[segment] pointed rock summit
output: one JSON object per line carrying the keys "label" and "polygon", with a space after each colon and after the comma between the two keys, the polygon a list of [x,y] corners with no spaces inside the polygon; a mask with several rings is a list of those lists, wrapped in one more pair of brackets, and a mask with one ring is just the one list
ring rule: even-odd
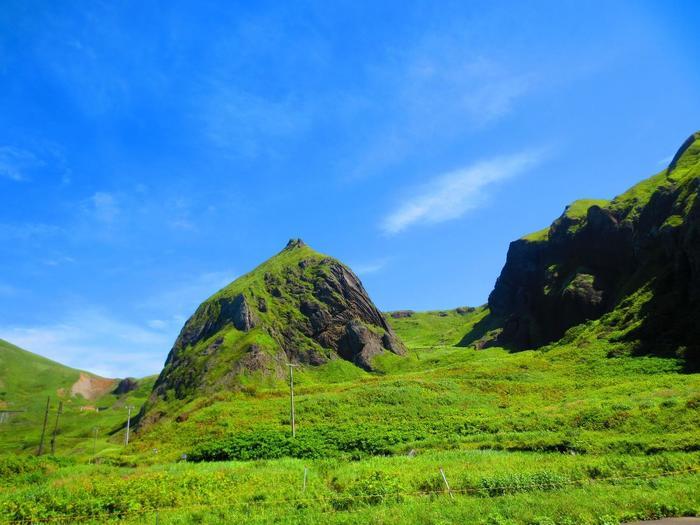
{"label": "pointed rock summit", "polygon": [[314,251],[300,239],[291,239],[282,251],[255,269],[224,288],[202,303],[181,330],[154,388],[152,403],[160,399],[184,399],[196,394],[239,388],[243,376],[257,375],[283,377],[288,362],[313,366],[322,364],[334,359],[345,359],[366,370],[372,370],[373,357],[383,352],[403,355],[406,349],[367,294],[361,282],[349,268],[338,261]]}
{"label": "pointed rock summit", "polygon": [[298,238],[294,239],[290,239],[287,244],[285,248],[287,250],[291,250],[297,248],[301,248],[306,247],[306,245],[302,239]]}

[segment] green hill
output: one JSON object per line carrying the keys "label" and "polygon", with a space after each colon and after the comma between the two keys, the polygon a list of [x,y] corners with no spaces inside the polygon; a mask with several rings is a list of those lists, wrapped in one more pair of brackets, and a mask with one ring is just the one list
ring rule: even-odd
{"label": "green hill", "polygon": [[0,339],[0,403],[7,409],[25,409],[29,406],[38,406],[45,403],[47,395],[55,397],[62,393],[70,392],[72,386],[79,380],[81,372],[22,349]]}
{"label": "green hill", "polygon": [[150,400],[142,415],[142,423],[158,419],[173,411],[173,407],[195,398],[244,388],[248,385],[273,386],[283,381],[288,371],[287,364],[348,370],[351,374],[360,372],[354,368],[370,371],[374,369],[374,360],[383,354],[404,355],[405,347],[381,313],[372,303],[360,281],[349,268],[333,258],[320,254],[297,239],[290,241],[282,251],[203,302],[185,324],[168,357]]}
{"label": "green hill", "polygon": [[574,203],[547,229],[533,233],[511,243],[505,265],[487,302],[491,314],[465,335],[461,345],[503,346],[518,349],[539,347],[560,339],[569,330],[591,320],[601,320],[595,326],[595,336],[618,344],[615,351],[682,357],[690,370],[700,367],[700,270],[700,202],[697,198],[700,181],[700,133],[696,133],[683,143],[667,169],[641,182],[611,201],[580,200]]}
{"label": "green hill", "polygon": [[[50,440],[55,426],[59,401],[62,405],[55,446],[57,453],[88,457],[95,450],[114,449],[121,439],[118,435],[124,427],[126,420],[126,406],[134,406],[137,411],[145,401],[152,388],[155,377],[126,381],[103,378],[90,373],[71,368],[20,348],[0,339],[0,410],[5,412],[0,419],[0,452],[13,452],[37,453],[39,444],[47,401],[49,399],[49,419],[44,451],[50,451]],[[98,439],[96,443],[91,440],[97,427]],[[129,392],[117,393],[119,388]]]}

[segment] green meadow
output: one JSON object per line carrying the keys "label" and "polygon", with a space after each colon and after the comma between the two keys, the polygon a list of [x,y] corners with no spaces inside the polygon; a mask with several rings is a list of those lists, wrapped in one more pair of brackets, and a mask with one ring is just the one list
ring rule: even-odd
{"label": "green meadow", "polygon": [[[385,353],[375,363],[378,371],[369,373],[339,359],[319,367],[298,369],[295,374],[296,437],[291,436],[289,386],[286,377],[260,379],[251,373],[240,390],[192,399],[175,414],[137,432],[128,447],[124,446],[125,403],[144,403],[148,383],[126,399],[104,398],[105,411],[70,414],[58,436],[55,456],[33,457],[40,429],[25,418],[3,425],[1,462],[0,518],[8,522],[163,523],[349,523],[616,524],[633,519],[700,514],[700,375],[683,373],[682,363],[672,358],[629,356],[622,348],[599,337],[596,321],[577,329],[559,343],[534,351],[512,353],[496,348],[477,350],[453,346],[467,329],[485,315],[483,308],[470,311],[429,312],[390,321],[410,349],[407,358]],[[90,430],[96,426],[106,429],[95,441]]]}

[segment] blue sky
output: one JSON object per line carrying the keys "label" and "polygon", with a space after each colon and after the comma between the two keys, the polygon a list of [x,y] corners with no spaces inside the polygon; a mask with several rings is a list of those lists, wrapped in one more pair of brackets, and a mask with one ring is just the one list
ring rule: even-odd
{"label": "blue sky", "polygon": [[208,295],[281,249],[291,236],[352,265],[381,309],[437,309],[484,303],[503,264],[509,241],[547,225],[576,198],[609,198],[662,168],[685,138],[700,127],[700,69],[697,62],[697,2],[594,1],[476,2],[40,2],[3,0],[0,19],[0,337],[67,364],[111,376],[156,374],[184,321]]}

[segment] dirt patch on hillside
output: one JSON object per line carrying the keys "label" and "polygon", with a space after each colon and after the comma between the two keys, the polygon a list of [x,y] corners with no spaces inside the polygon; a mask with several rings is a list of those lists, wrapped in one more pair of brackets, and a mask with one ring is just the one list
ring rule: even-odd
{"label": "dirt patch on hillside", "polygon": [[87,400],[93,400],[98,398],[115,388],[117,380],[94,376],[81,372],[78,380],[71,386],[71,395],[77,395],[79,394]]}

